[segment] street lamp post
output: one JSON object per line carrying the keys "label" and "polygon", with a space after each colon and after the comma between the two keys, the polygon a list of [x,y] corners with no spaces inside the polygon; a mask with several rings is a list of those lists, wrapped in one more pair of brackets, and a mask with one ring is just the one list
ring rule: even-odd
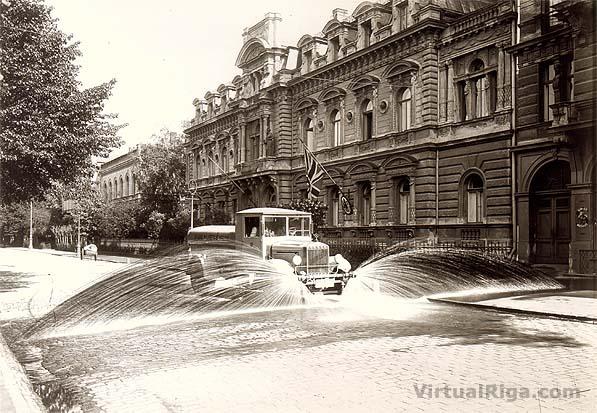
{"label": "street lamp post", "polygon": [[81,257],[82,260],[81,253],[81,227],[80,210],[78,214],[77,235],[77,256]]}
{"label": "street lamp post", "polygon": [[30,204],[30,219],[29,243],[29,249],[33,249],[33,202],[31,199]]}
{"label": "street lamp post", "polygon": [[191,230],[194,226],[194,192],[192,192],[191,195],[190,216],[190,224]]}

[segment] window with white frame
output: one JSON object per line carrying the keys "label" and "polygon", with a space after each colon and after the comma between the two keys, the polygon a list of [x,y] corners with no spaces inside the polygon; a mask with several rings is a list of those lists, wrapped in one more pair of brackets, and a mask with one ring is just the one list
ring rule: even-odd
{"label": "window with white frame", "polygon": [[340,145],[341,141],[341,115],[339,110],[334,110],[331,114],[330,118],[332,123],[332,142],[331,142],[333,147]]}
{"label": "window with white frame", "polygon": [[399,112],[398,127],[398,131],[405,131],[411,128],[412,120],[412,97],[410,88],[406,88],[398,93],[398,98],[397,107]]}
{"label": "window with white frame", "polygon": [[373,135],[373,104],[371,100],[367,99],[362,103],[362,139],[365,140],[371,139]]}
{"label": "window with white frame", "polygon": [[314,150],[314,123],[313,119],[309,118],[307,118],[304,123],[303,141],[309,150]]}
{"label": "window with white frame", "polygon": [[466,218],[467,222],[472,223],[483,222],[484,206],[484,184],[483,180],[479,174],[474,173],[467,177],[464,183],[464,188],[466,192],[465,199]]}

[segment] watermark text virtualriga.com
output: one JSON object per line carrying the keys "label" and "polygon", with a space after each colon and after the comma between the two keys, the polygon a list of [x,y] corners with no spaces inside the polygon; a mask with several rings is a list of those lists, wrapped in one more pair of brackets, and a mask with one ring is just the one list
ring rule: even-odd
{"label": "watermark text virtualriga.com", "polygon": [[503,384],[477,384],[473,386],[452,386],[445,384],[438,385],[415,383],[413,387],[417,397],[424,399],[444,398],[463,399],[503,399],[507,401],[513,401],[532,398],[537,399],[562,398],[578,398],[582,392],[579,388],[575,388],[543,387],[534,389],[523,387],[508,386]]}

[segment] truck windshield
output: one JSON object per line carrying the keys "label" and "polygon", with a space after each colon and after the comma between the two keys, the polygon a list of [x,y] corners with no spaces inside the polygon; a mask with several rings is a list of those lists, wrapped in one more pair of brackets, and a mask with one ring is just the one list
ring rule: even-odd
{"label": "truck windshield", "polygon": [[275,236],[287,236],[286,225],[286,217],[264,217],[264,236],[268,237]]}
{"label": "truck windshield", "polygon": [[310,236],[310,217],[289,217],[289,235],[294,236]]}

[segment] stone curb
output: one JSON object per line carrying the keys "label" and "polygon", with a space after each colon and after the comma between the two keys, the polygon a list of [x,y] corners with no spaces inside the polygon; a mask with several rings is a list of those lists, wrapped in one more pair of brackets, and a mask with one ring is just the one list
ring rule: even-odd
{"label": "stone curb", "polygon": [[12,412],[30,412],[34,413],[46,411],[40,399],[31,386],[24,370],[14,357],[0,333],[0,411],[9,413]]}
{"label": "stone curb", "polygon": [[556,318],[569,321],[584,322],[595,324],[597,322],[597,318],[591,317],[571,315],[556,313],[511,308],[475,303],[453,300],[442,298],[427,298],[429,302],[441,303],[450,305],[471,307],[474,308],[487,311],[503,312],[507,313],[539,316],[543,317]]}

